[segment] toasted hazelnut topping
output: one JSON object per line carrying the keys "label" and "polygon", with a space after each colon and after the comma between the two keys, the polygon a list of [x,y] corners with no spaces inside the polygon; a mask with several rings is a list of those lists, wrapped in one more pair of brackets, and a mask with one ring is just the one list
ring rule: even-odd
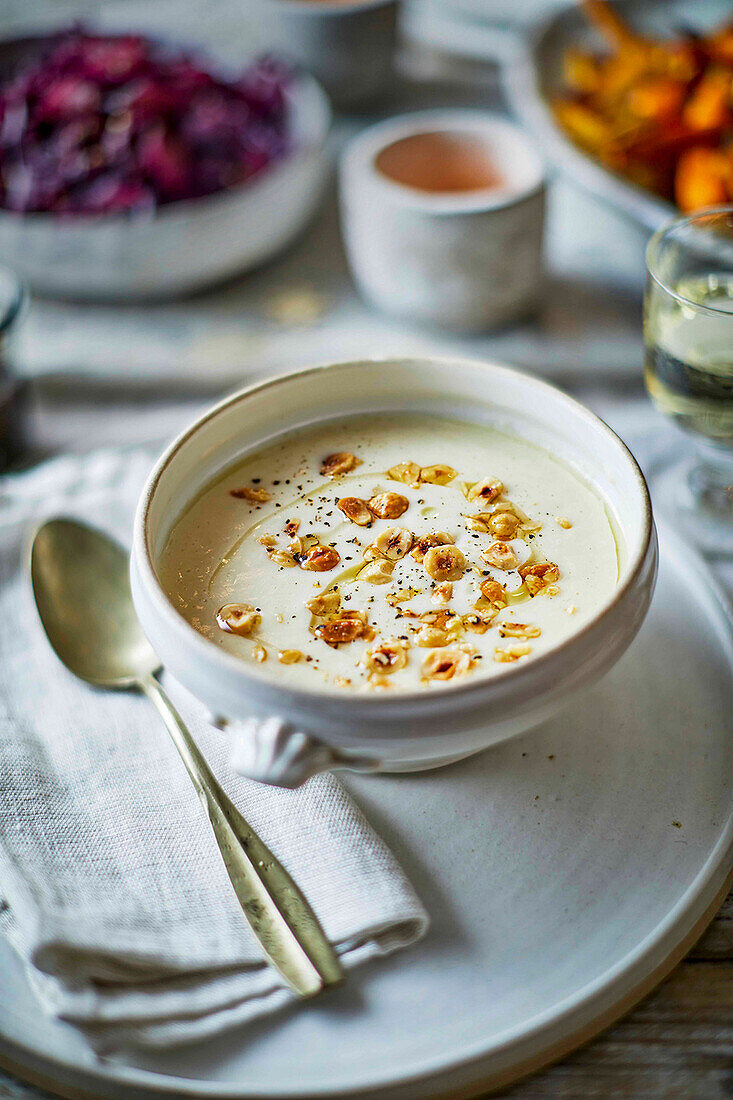
{"label": "toasted hazelnut topping", "polygon": [[497,581],[491,578],[486,578],[480,585],[480,590],[483,597],[491,604],[495,607],[501,607],[506,606],[507,600],[506,592],[503,586]]}
{"label": "toasted hazelnut topping", "polygon": [[300,525],[301,520],[288,520],[285,525],[284,528],[285,533],[291,537],[296,536]]}
{"label": "toasted hazelnut topping", "polygon": [[470,530],[486,533],[490,532],[490,523],[493,517],[493,513],[479,513],[475,515],[465,517],[467,521],[466,526]]}
{"label": "toasted hazelnut topping", "polygon": [[559,587],[555,584],[550,584],[545,586],[542,590],[542,595],[546,597],[551,598],[557,596],[560,592]]}
{"label": "toasted hazelnut topping", "polygon": [[461,622],[455,612],[449,609],[443,609],[441,610],[427,611],[420,615],[420,621],[424,624],[437,627],[442,630],[450,629]]}
{"label": "toasted hazelnut topping", "polygon": [[340,562],[340,555],[334,548],[323,546],[313,546],[305,555],[300,563],[301,568],[311,571],[324,572],[333,569]]}
{"label": "toasted hazelnut topping", "polygon": [[479,499],[486,503],[490,503],[497,499],[504,491],[504,485],[500,480],[492,477],[488,477],[474,484],[468,491],[467,496],[468,500],[475,500]]}
{"label": "toasted hazelnut topping", "polygon": [[265,534],[258,539],[258,542],[268,550],[276,548],[277,544],[277,538],[271,534]]}
{"label": "toasted hazelnut topping", "polygon": [[510,571],[517,568],[519,560],[514,548],[502,541],[496,541],[483,551],[482,558],[490,565],[503,571]]}
{"label": "toasted hazelnut topping", "polygon": [[504,512],[512,514],[518,521],[518,526],[524,532],[534,532],[541,529],[542,524],[533,520],[517,505],[509,501],[498,501],[493,508],[493,514]]}
{"label": "toasted hazelnut topping", "polygon": [[418,632],[416,640],[418,646],[425,648],[439,648],[448,645],[450,639],[448,634],[443,630],[433,626],[426,625]]}
{"label": "toasted hazelnut topping", "polygon": [[420,480],[420,468],[415,462],[405,462],[394,466],[387,471],[387,476],[391,479],[407,484],[413,487],[417,487]]}
{"label": "toasted hazelnut topping", "polygon": [[366,503],[363,499],[353,496],[342,498],[336,502],[340,511],[352,522],[363,527],[370,527],[373,521],[373,517]]}
{"label": "toasted hazelnut topping", "polygon": [[272,562],[282,567],[289,568],[295,567],[297,564],[296,558],[292,552],[288,550],[275,550],[268,551],[268,556]]}
{"label": "toasted hazelnut topping", "polygon": [[401,589],[395,592],[387,594],[386,601],[390,606],[394,607],[404,602],[408,601],[420,593],[419,589],[410,587]]}
{"label": "toasted hazelnut topping", "polygon": [[378,557],[368,563],[359,573],[359,578],[367,581],[373,584],[383,584],[387,583],[391,580],[394,568],[394,563],[382,557]]}
{"label": "toasted hazelnut topping", "polygon": [[243,603],[231,603],[222,606],[217,613],[216,618],[217,624],[223,631],[243,636],[249,635],[261,621],[261,615],[257,613],[252,605]]}
{"label": "toasted hazelnut topping", "polygon": [[254,487],[243,487],[230,490],[230,495],[239,499],[244,499],[256,503],[263,503],[269,501],[271,497],[270,493],[263,489]]}
{"label": "toasted hazelnut topping", "polygon": [[555,563],[549,562],[538,562],[540,563],[526,564],[518,568],[518,572],[526,581],[530,577],[534,577],[542,582],[542,587],[548,584],[553,583],[559,580],[559,568]]}
{"label": "toasted hazelnut topping", "polygon": [[501,511],[492,515],[489,520],[489,530],[496,538],[505,540],[513,538],[520,526],[520,520],[515,514],[509,511]]}
{"label": "toasted hazelnut topping", "polygon": [[337,618],[316,627],[315,634],[327,644],[332,647],[351,642],[361,637],[366,633],[367,625],[364,614],[360,612],[341,613]]}
{"label": "toasted hazelnut topping", "polygon": [[468,674],[474,662],[470,651],[461,647],[454,647],[449,649],[441,649],[428,655],[422,664],[422,674],[424,679],[437,680],[450,680]]}
{"label": "toasted hazelnut topping", "polygon": [[457,476],[457,471],[451,467],[445,464],[436,464],[431,466],[423,467],[420,471],[419,478],[421,482],[442,485],[446,485]]}
{"label": "toasted hazelnut topping", "polygon": [[446,603],[450,601],[453,595],[453,586],[451,582],[447,581],[439,584],[435,587],[432,593],[432,598],[435,602]]}
{"label": "toasted hazelnut topping", "polygon": [[524,580],[525,585],[531,597],[535,596],[545,588],[543,581],[538,577],[529,574]]}
{"label": "toasted hazelnut topping", "polygon": [[402,515],[409,507],[409,500],[401,494],[390,492],[384,492],[373,497],[368,501],[368,506],[373,514],[382,519],[395,519]]}
{"label": "toasted hazelnut topping", "polygon": [[564,609],[568,615],[573,615],[577,613],[577,608],[574,604],[570,604]]}
{"label": "toasted hazelnut topping", "polygon": [[406,646],[399,639],[385,639],[366,653],[363,664],[372,672],[383,674],[390,674],[406,666],[408,658]]}
{"label": "toasted hazelnut topping", "polygon": [[417,561],[422,562],[426,554],[432,547],[450,545],[454,544],[455,540],[451,535],[443,531],[439,531],[423,535],[416,538],[413,545],[412,554],[413,558]]}
{"label": "toasted hazelnut topping", "polygon": [[426,571],[430,577],[439,582],[448,581],[457,581],[462,577],[466,567],[466,560],[461,550],[452,545],[432,546],[424,556],[423,564]]}
{"label": "toasted hazelnut topping", "polygon": [[375,540],[376,547],[387,559],[395,561],[405,557],[411,548],[413,540],[413,535],[407,528],[395,527],[389,527],[380,533]]}
{"label": "toasted hazelnut topping", "polygon": [[534,624],[526,624],[508,620],[500,623],[498,628],[500,636],[516,637],[524,639],[539,637],[542,633],[540,627]]}
{"label": "toasted hazelnut topping", "polygon": [[475,611],[462,616],[462,622],[465,628],[477,634],[484,634],[492,625],[497,613],[496,611]]}
{"label": "toasted hazelnut topping", "polygon": [[320,473],[325,476],[332,477],[342,475],[351,471],[357,464],[357,460],[355,456],[348,452],[336,452],[325,457],[322,462],[320,468]]}
{"label": "toasted hazelnut topping", "polygon": [[496,647],[494,651],[494,660],[500,663],[510,663],[518,660],[531,652],[531,647],[526,644],[519,644],[504,648]]}
{"label": "toasted hazelnut topping", "polygon": [[571,529],[573,525],[570,520],[563,516],[557,516],[557,522],[560,527],[564,529]]}
{"label": "toasted hazelnut topping", "polygon": [[264,646],[257,644],[253,647],[252,654],[253,658],[259,663],[263,663],[267,658],[267,651]]}
{"label": "toasted hazelnut topping", "polygon": [[278,657],[278,661],[283,664],[288,665],[297,663],[301,660],[303,656],[302,652],[296,649],[279,650]]}
{"label": "toasted hazelnut topping", "polygon": [[317,595],[306,601],[305,607],[314,615],[321,616],[335,613],[339,609],[341,601],[340,594],[337,589],[332,589],[320,595]]}

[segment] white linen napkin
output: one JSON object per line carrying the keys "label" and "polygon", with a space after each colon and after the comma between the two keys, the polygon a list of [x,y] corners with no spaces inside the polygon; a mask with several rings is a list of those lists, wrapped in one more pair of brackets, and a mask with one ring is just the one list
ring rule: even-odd
{"label": "white linen napkin", "polygon": [[[102,452],[83,459],[66,457],[0,483],[0,928],[20,954],[32,986],[47,1011],[82,1028],[99,1051],[132,1045],[165,1046],[197,1039],[271,1012],[293,999],[277,974],[266,964],[239,907],[199,800],[155,710],[136,694],[94,691],[66,672],[51,651],[36,617],[20,562],[32,521],[60,511],[90,521],[126,542],[135,500],[152,459],[149,453]],[[428,917],[397,862],[335,778],[321,775],[295,791],[276,790],[233,775],[227,767],[227,736],[209,727],[200,704],[170,679],[166,685],[228,794],[301,886],[347,967],[411,944],[426,932]]]}

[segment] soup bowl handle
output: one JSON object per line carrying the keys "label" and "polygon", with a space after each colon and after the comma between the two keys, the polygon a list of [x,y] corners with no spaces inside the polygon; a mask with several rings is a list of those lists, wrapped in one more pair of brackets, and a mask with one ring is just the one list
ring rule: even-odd
{"label": "soup bowl handle", "polygon": [[230,762],[235,772],[248,778],[267,784],[290,789],[296,788],[313,776],[336,769],[346,769],[358,771],[377,771],[381,765],[377,759],[344,753],[297,729],[276,715],[263,719],[252,718],[242,721],[232,721],[220,718],[214,719],[214,724],[229,734],[232,740]]}

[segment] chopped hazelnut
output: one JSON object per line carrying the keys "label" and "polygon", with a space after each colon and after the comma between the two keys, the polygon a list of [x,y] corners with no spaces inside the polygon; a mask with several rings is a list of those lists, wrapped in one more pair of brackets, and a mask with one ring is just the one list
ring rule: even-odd
{"label": "chopped hazelnut", "polygon": [[490,532],[498,539],[506,540],[514,537],[520,525],[520,521],[516,514],[509,511],[501,511],[492,515],[488,524]]}
{"label": "chopped hazelnut", "polygon": [[507,600],[506,592],[503,586],[497,581],[491,578],[488,578],[480,583],[480,590],[483,597],[491,604],[495,607],[501,607],[506,606]]}
{"label": "chopped hazelnut", "polygon": [[451,535],[443,531],[439,531],[423,535],[416,538],[413,545],[412,554],[413,558],[417,561],[422,562],[426,554],[432,547],[450,545],[454,544],[455,540]]}
{"label": "chopped hazelnut", "polygon": [[412,545],[413,535],[408,529],[399,527],[389,527],[380,533],[375,540],[376,547],[387,559],[395,561],[405,557]]}
{"label": "chopped hazelnut", "polygon": [[366,633],[367,627],[366,618],[362,612],[346,612],[340,614],[337,618],[318,626],[315,631],[316,635],[327,644],[332,647],[351,642],[361,637]]}
{"label": "chopped hazelnut", "polygon": [[446,603],[450,601],[453,595],[453,586],[452,582],[447,581],[436,585],[432,593],[432,598],[435,602]]}
{"label": "chopped hazelnut", "polygon": [[302,569],[311,571],[324,572],[333,569],[340,562],[340,555],[334,548],[323,546],[314,546],[307,551],[300,563]]}
{"label": "chopped hazelnut", "polygon": [[496,541],[483,551],[482,558],[490,565],[503,571],[510,571],[517,568],[519,559],[513,547],[502,541]]}
{"label": "chopped hazelnut", "polygon": [[450,639],[447,632],[437,627],[425,624],[417,634],[417,645],[426,648],[439,648],[448,645]]}
{"label": "chopped hazelnut", "polygon": [[441,485],[446,485],[457,476],[457,471],[451,467],[445,464],[436,464],[430,466],[424,467],[420,470],[419,479],[421,482]]}
{"label": "chopped hazelnut", "polygon": [[239,499],[244,499],[254,503],[263,503],[269,501],[271,497],[270,493],[263,489],[252,487],[243,487],[230,490],[230,495]]}
{"label": "chopped hazelnut", "polygon": [[314,615],[322,616],[336,612],[340,608],[341,599],[340,594],[337,589],[331,589],[322,594],[317,595],[306,601],[305,607]]}
{"label": "chopped hazelnut", "polygon": [[261,615],[257,613],[252,605],[243,603],[231,603],[222,606],[217,613],[216,618],[217,623],[223,631],[243,636],[248,636],[261,621]]}
{"label": "chopped hazelnut", "polygon": [[497,613],[496,611],[475,611],[462,616],[462,622],[465,628],[477,634],[484,634],[492,625]]}
{"label": "chopped hazelnut", "polygon": [[387,583],[391,580],[394,569],[394,563],[382,557],[378,557],[373,560],[368,562],[359,573],[359,578],[367,581],[373,584],[383,584]]}
{"label": "chopped hazelnut", "polygon": [[559,578],[559,568],[555,563],[549,562],[539,562],[531,564],[526,564],[518,568],[519,574],[527,581],[529,577],[535,577],[540,581],[542,587],[548,584],[556,582]]}
{"label": "chopped hazelnut", "polygon": [[494,651],[494,660],[500,663],[510,663],[518,660],[531,652],[531,647],[526,644],[519,644],[504,648],[496,647]]}
{"label": "chopped hazelnut", "polygon": [[336,452],[325,457],[322,462],[320,468],[320,473],[325,476],[331,477],[343,475],[351,471],[357,464],[357,460],[355,456],[348,452]]}
{"label": "chopped hazelnut", "polygon": [[373,497],[368,501],[368,506],[373,514],[382,519],[395,519],[402,515],[409,507],[409,500],[401,494],[390,492],[384,492]]}
{"label": "chopped hazelnut", "polygon": [[408,658],[406,646],[399,639],[385,639],[366,653],[364,664],[370,671],[382,674],[390,674],[406,666]]}
{"label": "chopped hazelnut", "polygon": [[337,502],[337,506],[342,513],[352,522],[363,527],[370,527],[373,521],[373,517],[366,503],[363,499],[353,496],[341,498]]}
{"label": "chopped hazelnut", "polygon": [[413,487],[417,487],[420,480],[420,468],[415,462],[405,462],[391,467],[387,472],[387,476],[391,479],[407,484]]}
{"label": "chopped hazelnut", "polygon": [[504,491],[504,485],[500,480],[492,477],[487,477],[471,486],[468,492],[467,496],[469,500],[475,500],[479,499],[486,503],[491,503],[499,497]]}
{"label": "chopped hazelnut", "polygon": [[541,628],[534,624],[527,624],[508,620],[500,623],[498,628],[500,636],[514,637],[523,639],[540,637],[541,633]]}
{"label": "chopped hazelnut", "polygon": [[267,658],[267,650],[261,644],[257,644],[253,647],[252,654],[253,658],[259,663],[263,663]]}
{"label": "chopped hazelnut", "polygon": [[303,656],[302,652],[296,649],[279,650],[278,657],[278,661],[283,664],[288,665],[297,663],[301,660]]}
{"label": "chopped hazelnut", "polygon": [[428,655],[422,665],[422,674],[424,679],[439,680],[450,680],[467,674],[473,666],[473,659],[469,650],[462,647],[455,647],[448,649],[441,649]]}
{"label": "chopped hazelnut", "polygon": [[463,554],[457,547],[450,545],[432,546],[425,555],[423,563],[427,573],[435,580],[440,582],[447,581],[457,581],[462,577],[466,567],[466,560]]}

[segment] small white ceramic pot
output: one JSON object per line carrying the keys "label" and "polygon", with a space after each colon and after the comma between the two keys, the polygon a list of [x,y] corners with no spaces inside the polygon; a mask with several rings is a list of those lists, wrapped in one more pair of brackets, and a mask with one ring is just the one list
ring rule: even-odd
{"label": "small white ceramic pot", "polygon": [[[362,295],[381,310],[410,319],[460,331],[477,332],[502,325],[531,312],[539,302],[542,278],[542,250],[545,200],[542,161],[529,141],[516,127],[486,112],[469,110],[419,112],[377,124],[353,140],[341,158],[339,186],[342,229],[350,270]],[[465,133],[485,141],[488,154],[506,183],[501,188],[449,193],[423,192],[390,180],[376,168],[376,159],[382,149],[410,135],[431,132]]]}
{"label": "small white ceramic pot", "polygon": [[103,301],[164,299],[193,292],[256,267],[281,251],[307,225],[321,202],[329,168],[325,147],[332,115],[323,89],[308,75],[299,75],[290,88],[288,124],[294,146],[290,152],[248,182],[201,198],[172,202],[149,214],[64,217],[48,213],[21,214],[0,209],[0,261],[13,269],[35,291],[48,296],[78,300]]}
{"label": "small white ceramic pot", "polygon": [[[651,600],[657,565],[657,545],[647,487],[635,461],[620,439],[592,413],[548,384],[504,366],[478,362],[422,358],[344,363],[290,374],[252,386],[217,405],[175,441],[158,461],[142,494],[135,519],[131,571],[132,593],[141,624],[164,665],[234,733],[235,768],[264,782],[293,787],[314,773],[339,766],[389,771],[416,770],[451,762],[532,727],[557,710],[575,690],[600,676],[620,657],[639,629]],[[601,492],[614,516],[623,546],[619,585],[609,600],[578,632],[542,656],[488,679],[467,680],[441,690],[377,696],[347,694],[334,687],[308,691],[281,683],[282,666],[258,665],[239,659],[200,635],[175,609],[158,580],[156,568],[172,525],[201,488],[232,462],[276,436],[325,419],[372,411],[401,409],[446,415],[521,435],[573,466]]]}
{"label": "small white ceramic pot", "polygon": [[257,14],[263,28],[263,38],[275,52],[298,63],[321,82],[337,108],[349,108],[376,98],[388,92],[393,80],[393,63],[396,46],[397,0],[257,0]]}

